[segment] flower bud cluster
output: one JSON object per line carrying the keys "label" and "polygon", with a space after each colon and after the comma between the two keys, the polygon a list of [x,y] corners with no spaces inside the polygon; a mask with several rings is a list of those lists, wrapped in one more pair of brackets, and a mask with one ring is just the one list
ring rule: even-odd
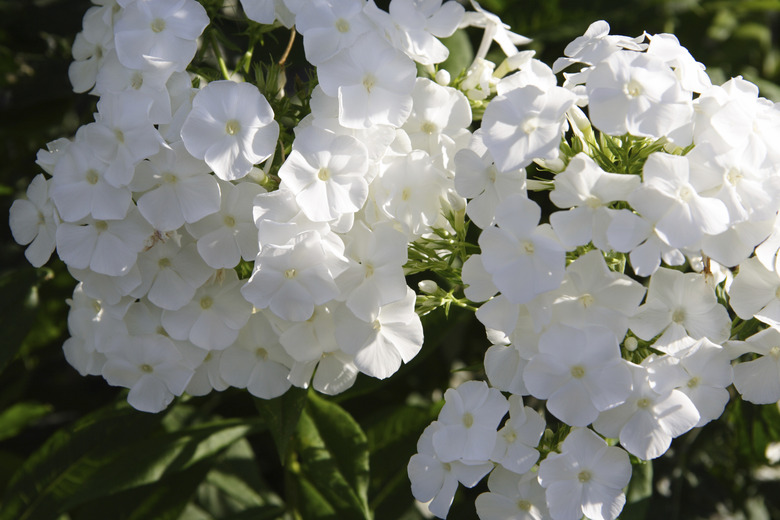
{"label": "flower bud cluster", "polygon": [[[424,431],[408,467],[413,493],[435,516],[446,517],[459,483],[471,488],[489,473],[488,488],[475,502],[480,518],[616,519],[622,509],[631,472],[628,453],[646,461],[663,455],[673,439],[722,415],[732,382],[743,398],[759,404],[780,401],[780,151],[780,110],[740,76],[713,86],[704,69],[671,34],[618,36],[601,20],[569,44],[551,68],[515,46],[529,42],[475,2],[468,13],[458,2],[392,0],[386,12],[369,0],[240,0],[245,16],[256,23],[295,26],[319,82],[308,101],[312,112],[297,124],[291,150],[278,162],[281,129],[271,104],[255,85],[235,77],[194,86],[188,67],[211,20],[196,0],[102,0],[88,11],[74,46],[70,76],[75,90],[99,96],[95,118],[71,139],[54,140],[37,158],[43,171],[10,210],[11,229],[33,266],[45,265],[54,249],[79,283],[70,301],[65,357],[82,374],[102,375],[109,384],[129,388],[128,402],[142,411],[159,411],[184,392],[197,396],[235,386],[267,400],[295,385],[334,394],[350,388],[358,373],[387,379],[421,350],[424,334],[418,313],[453,295],[429,279],[416,297],[403,276],[413,247],[437,236],[461,237],[465,216],[478,227],[477,252],[451,268],[492,342],[483,359],[487,382],[469,381],[446,391],[440,416]],[[456,77],[438,67],[449,55],[441,40],[459,28],[482,28],[483,38],[472,65]],[[557,444],[544,434],[546,412],[564,426]],[[486,58],[494,41],[507,58],[497,65]],[[524,406],[523,396],[532,396],[547,412]],[[451,283],[452,271],[433,272]],[[532,168],[547,178],[527,178]]]}

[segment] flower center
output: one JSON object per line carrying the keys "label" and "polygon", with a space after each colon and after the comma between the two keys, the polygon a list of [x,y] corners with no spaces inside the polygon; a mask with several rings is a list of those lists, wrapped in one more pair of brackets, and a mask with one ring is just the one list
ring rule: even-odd
{"label": "flower center", "polygon": [[739,170],[735,168],[731,168],[727,173],[726,177],[729,183],[736,186],[741,180],[743,176]]}
{"label": "flower center", "polygon": [[166,23],[164,19],[158,17],[153,20],[150,24],[150,28],[151,28],[153,32],[158,33],[162,32],[166,27]]}
{"label": "flower center", "polygon": [[769,354],[771,356],[777,360],[780,360],[780,346],[775,346],[770,349]]}
{"label": "flower center", "polygon": [[116,129],[115,128],[114,133],[116,140],[120,143],[124,143],[125,138],[123,133],[120,129]]}
{"label": "flower center", "polygon": [[592,476],[590,472],[586,470],[582,471],[578,473],[578,478],[579,482],[584,483],[589,482],[587,481],[591,480]]}
{"label": "flower center", "polygon": [[632,79],[625,85],[624,90],[625,93],[628,97],[635,98],[641,95],[643,91],[642,85],[636,80]]}
{"label": "flower center", "polygon": [[584,367],[580,365],[576,365],[572,367],[570,372],[573,378],[578,379],[579,379],[583,378],[586,372]]}
{"label": "flower center", "polygon": [[209,296],[204,296],[200,301],[200,305],[203,310],[206,310],[210,308],[213,304],[213,299]]}
{"label": "flower center", "polygon": [[522,248],[525,253],[529,255],[533,254],[535,250],[534,245],[531,241],[526,241],[522,243]]}
{"label": "flower center", "polygon": [[511,444],[515,442],[517,438],[517,433],[513,430],[509,430],[503,434],[503,437],[508,444]]}
{"label": "flower center", "polygon": [[166,172],[162,175],[162,179],[164,183],[171,184],[175,184],[177,181],[177,176],[170,172]]}
{"label": "flower center", "polygon": [[700,382],[700,378],[696,376],[693,376],[687,383],[687,387],[690,388],[694,388],[698,386]]}
{"label": "flower center", "polygon": [[437,126],[433,123],[429,121],[425,121],[421,126],[421,131],[429,135],[435,133],[437,130]]}
{"label": "flower center", "polygon": [[236,223],[235,217],[234,217],[230,215],[225,215],[223,219],[223,221],[226,227],[233,227],[237,224]]}
{"label": "flower center", "polygon": [[321,181],[325,181],[329,180],[331,176],[329,171],[328,169],[323,167],[319,169],[317,176]]}
{"label": "flower center", "polygon": [[517,505],[518,509],[525,511],[530,511],[532,507],[532,503],[530,501],[523,499],[522,499],[517,502]]}
{"label": "flower center", "polygon": [[681,324],[683,323],[686,317],[686,314],[684,309],[677,309],[673,312],[672,316],[672,320],[674,323]]}
{"label": "flower center", "polygon": [[348,21],[342,18],[338,18],[335,23],[335,27],[339,33],[347,33],[350,29],[350,25]]}
{"label": "flower center", "polygon": [[681,187],[678,193],[679,198],[684,202],[688,202],[693,196],[693,191],[690,186],[686,185]]}
{"label": "flower center", "polygon": [[141,72],[137,71],[132,75],[132,76],[130,84],[133,89],[138,90],[142,87],[143,83],[143,76]]}
{"label": "flower center", "polygon": [[94,224],[95,228],[100,232],[106,231],[108,229],[108,225],[106,221],[101,220],[97,220]]}
{"label": "flower center", "polygon": [[379,320],[377,319],[375,319],[372,323],[372,328],[376,331],[377,331],[381,330],[382,326]]}
{"label": "flower center", "polygon": [[462,418],[463,425],[467,428],[469,428],[473,425],[474,421],[473,415],[469,412],[465,412]]}
{"label": "flower center", "polygon": [[521,125],[521,130],[526,134],[530,134],[534,132],[539,126],[539,121],[538,117],[534,116],[529,116]]}
{"label": "flower center", "polygon": [[589,196],[585,201],[585,205],[591,209],[596,209],[602,206],[601,202],[598,198],[594,196]]}
{"label": "flower center", "polygon": [[159,268],[161,268],[161,269],[170,267],[172,263],[170,259],[166,257],[159,259],[158,264]]}
{"label": "flower center", "polygon": [[257,348],[255,352],[256,356],[261,359],[266,360],[268,357],[268,351],[263,348]]}
{"label": "flower center", "polygon": [[584,308],[587,308],[593,304],[595,300],[593,296],[588,293],[582,295],[579,299]]}
{"label": "flower center", "polygon": [[225,130],[227,134],[232,136],[237,134],[241,130],[241,126],[239,122],[235,119],[231,119],[226,122]]}
{"label": "flower center", "polygon": [[651,403],[649,399],[647,398],[640,398],[636,403],[638,408],[644,409],[650,407]]}
{"label": "flower center", "polygon": [[97,184],[99,180],[99,175],[97,171],[93,169],[89,169],[86,173],[86,180],[88,184],[93,185]]}
{"label": "flower center", "polygon": [[497,175],[497,171],[494,165],[491,165],[487,170],[487,176],[491,183],[495,183],[496,181]]}
{"label": "flower center", "polygon": [[375,76],[369,73],[364,76],[362,82],[363,85],[369,94],[371,91],[375,85],[376,84],[376,80]]}
{"label": "flower center", "polygon": [[289,268],[291,269],[287,269],[284,273],[284,277],[288,279],[292,279],[295,278],[297,273],[295,268]]}
{"label": "flower center", "polygon": [[142,364],[140,367],[141,370],[146,373],[152,373],[154,370],[152,366],[148,364]]}
{"label": "flower center", "polygon": [[372,264],[371,263],[367,263],[365,264],[364,265],[365,273],[365,277],[368,278],[374,275],[374,268]]}
{"label": "flower center", "polygon": [[402,191],[401,195],[401,199],[404,201],[406,201],[410,198],[411,194],[411,190],[410,188],[406,188]]}

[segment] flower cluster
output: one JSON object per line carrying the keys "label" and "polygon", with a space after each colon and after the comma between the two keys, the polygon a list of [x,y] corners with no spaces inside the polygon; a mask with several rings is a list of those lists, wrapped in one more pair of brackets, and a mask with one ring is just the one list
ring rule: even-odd
{"label": "flower cluster", "polygon": [[[492,345],[483,357],[487,381],[469,381],[446,391],[440,415],[424,432],[407,467],[413,493],[435,516],[446,517],[459,483],[472,488],[489,473],[488,491],[475,501],[481,519],[615,520],[623,507],[631,470],[629,454],[648,461],[664,454],[673,439],[722,415],[732,382],[743,398],[759,404],[780,401],[780,152],[771,144],[780,138],[780,110],[741,77],[716,86],[674,35],[611,36],[606,22],[596,22],[550,67],[515,46],[529,42],[472,0],[473,12],[454,1],[392,0],[386,12],[369,0],[241,0],[244,16],[257,23],[295,26],[319,81],[287,151],[269,99],[253,84],[235,76],[209,82],[187,71],[211,19],[196,0],[96,0],[73,47],[73,90],[99,96],[95,121],[38,153],[40,173],[10,211],[11,230],[34,266],[44,265],[55,249],[79,283],[70,302],[65,358],[82,374],[102,375],[109,384],[129,388],[128,401],[139,410],[158,412],[181,394],[202,395],[234,386],[270,400],[294,385],[334,395],[351,387],[358,373],[386,379],[417,355],[424,341],[420,315],[453,302],[474,307]],[[454,78],[439,66],[449,55],[440,39],[470,26],[484,30],[473,64]],[[419,297],[407,286],[405,274],[428,270],[451,287],[422,283]],[[493,42],[507,57],[497,65],[486,58]],[[467,243],[467,223],[480,228],[476,244]],[[523,396],[531,396],[547,410],[526,407]],[[543,433],[555,421],[558,435]]]}

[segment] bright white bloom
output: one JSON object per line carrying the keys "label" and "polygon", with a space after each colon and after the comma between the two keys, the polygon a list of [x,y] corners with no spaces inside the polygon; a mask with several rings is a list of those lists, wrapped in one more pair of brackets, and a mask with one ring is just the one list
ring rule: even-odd
{"label": "bright white bloom", "polygon": [[198,289],[190,302],[178,310],[163,310],[162,323],[169,335],[175,339],[182,340],[188,339],[196,346],[209,350],[222,350],[233,344],[242,328],[247,323],[252,310],[250,304],[241,297],[239,290],[242,284],[234,270],[220,270],[205,284]]}
{"label": "bright white bloom", "polygon": [[83,284],[78,284],[74,290],[72,299],[65,300],[70,308],[67,320],[68,329],[70,336],[63,344],[63,350],[66,361],[82,375],[99,375],[106,360],[105,352],[115,345],[114,341],[127,336],[128,332],[123,318],[131,302],[128,298],[115,305],[108,305],[87,295],[83,290]]}
{"label": "bright white bloom", "polygon": [[646,364],[648,371],[650,383],[657,392],[664,394],[676,388],[686,394],[697,408],[701,418],[695,427],[700,427],[721,416],[730,396],[726,389],[732,382],[733,376],[729,356],[724,348],[704,338],[698,340],[688,339],[681,342],[682,349],[668,355],[655,358]]}
{"label": "bright white bloom", "polygon": [[311,318],[315,305],[321,305],[335,298],[339,292],[333,277],[340,272],[340,260],[327,253],[323,247],[321,236],[315,231],[304,231],[295,236],[291,241],[283,245],[268,244],[264,246],[255,259],[255,268],[250,278],[241,289],[242,295],[258,309],[270,308],[272,312],[284,320],[295,321],[303,321]]}
{"label": "bright white bloom", "polygon": [[376,204],[386,216],[400,224],[405,232],[411,235],[419,236],[429,231],[439,218],[442,208],[442,199],[449,184],[446,174],[437,167],[427,152],[415,150],[403,156],[388,158],[389,163],[372,184],[373,193]]}
{"label": "bright white bloom", "polygon": [[342,292],[340,299],[344,299],[349,310],[360,319],[369,323],[373,322],[381,306],[404,298],[407,288],[402,266],[407,262],[407,245],[406,236],[394,228],[391,223],[381,223],[370,229],[361,221],[357,221],[349,234],[345,238],[346,244],[345,255],[350,261],[346,270],[337,277],[336,282]]}
{"label": "bright white bloom", "polygon": [[341,350],[354,356],[354,362],[360,371],[370,376],[382,379],[387,378],[398,370],[402,362],[408,363],[419,353],[423,342],[423,330],[421,320],[414,310],[416,295],[410,288],[406,287],[406,296],[395,302],[381,306],[375,318],[369,323],[357,317],[345,307],[336,316],[336,339]]}
{"label": "bright white bloom", "polygon": [[495,446],[498,425],[509,409],[508,402],[498,390],[491,388],[483,381],[467,381],[455,389],[449,388],[444,395],[445,403],[439,414],[438,421],[439,426],[433,435],[432,442],[437,458],[443,462],[461,460],[469,464],[479,464],[489,460]]}
{"label": "bright white bloom", "polygon": [[338,350],[323,353],[318,359],[306,362],[293,362],[288,379],[293,385],[303,388],[308,388],[310,384],[316,391],[329,395],[336,395],[350,388],[354,383],[359,372],[350,355]]}
{"label": "bright white bloom", "polygon": [[195,243],[191,240],[182,243],[181,237],[164,237],[139,255],[137,263],[143,282],[131,292],[134,297],[146,296],[150,302],[163,309],[176,310],[181,308],[193,299],[196,289],[203,285],[214,273],[214,269],[205,264],[198,252]]}
{"label": "bright white bloom", "polygon": [[695,60],[687,49],[681,45],[675,35],[663,33],[649,36],[650,42],[646,53],[662,58],[674,71],[681,85],[685,90],[702,93],[712,86],[711,81],[705,70],[705,66]]}
{"label": "bright white bloom", "polygon": [[460,196],[470,199],[466,208],[466,213],[475,224],[484,230],[495,222],[495,209],[502,200],[512,194],[526,194],[526,173],[524,169],[520,168],[504,172],[497,170],[492,157],[484,144],[481,130],[477,130],[473,135],[468,148],[462,148],[455,154],[454,161],[455,176],[454,181],[455,188]]}
{"label": "bright white bloom", "polygon": [[83,127],[84,139],[89,142],[95,155],[108,164],[104,174],[105,180],[115,187],[127,186],[132,180],[136,165],[142,160],[158,152],[163,140],[149,118],[149,110],[153,101],[140,92],[130,91],[117,94],[104,94],[97,105],[98,111],[95,122]]}
{"label": "bright white bloom", "polygon": [[277,173],[282,180],[282,189],[287,188],[293,192],[302,211],[311,220],[317,222],[333,221],[345,214],[355,213],[362,207],[368,197],[368,183],[366,177],[368,170],[367,149],[356,139],[347,135],[337,135],[314,126],[310,126],[299,131],[293,144],[293,150]]}
{"label": "bright white bloom", "polygon": [[182,356],[167,337],[159,335],[143,335],[126,338],[115,350],[108,352],[106,362],[102,369],[102,375],[110,385],[130,388],[127,400],[135,408],[141,411],[154,413],[162,411],[171,403],[174,397],[182,394],[193,374],[193,370],[186,367]]}
{"label": "bright white bloom", "polygon": [[591,241],[601,250],[610,250],[607,236],[607,229],[614,213],[606,207],[613,202],[626,200],[631,192],[639,186],[641,179],[637,176],[604,172],[586,153],[579,153],[569,163],[565,170],[554,177],[555,188],[550,194],[550,200],[559,208],[572,208],[568,211],[559,211],[551,214],[550,222],[563,243],[570,247],[584,245]]}
{"label": "bright white bloom", "polygon": [[694,247],[705,234],[713,235],[724,232],[728,228],[729,218],[728,210],[722,201],[714,198],[701,196],[695,179],[690,176],[688,159],[683,156],[677,156],[656,152],[647,159],[643,169],[643,184],[628,197],[628,201],[636,211],[655,223],[655,231],[669,245],[676,248]]}
{"label": "bright white bloom", "polygon": [[545,491],[539,483],[535,472],[528,472],[521,475],[498,466],[490,474],[488,481],[489,492],[480,494],[475,501],[476,509],[480,520],[543,520],[549,518],[549,511],[546,504]]}
{"label": "bright white bloom", "polygon": [[731,322],[725,308],[718,303],[714,290],[707,284],[703,275],[696,273],[685,273],[675,270],[661,268],[651,277],[646,301],[630,320],[630,328],[640,339],[649,340],[659,334],[663,333],[654,344],[656,348],[663,349],[673,342],[686,336],[698,339],[705,337],[718,344],[722,343],[728,339],[731,328]]}
{"label": "bright white bloom", "polygon": [[635,314],[645,294],[644,287],[627,276],[609,269],[601,252],[595,249],[578,258],[567,267],[565,276],[559,289],[554,292],[553,311],[554,320],[574,327],[582,327],[590,325],[598,325],[609,328],[618,339],[623,338],[628,330],[628,319]]}
{"label": "bright white bloom", "polygon": [[557,158],[560,142],[566,121],[565,113],[574,104],[574,96],[569,90],[559,87],[543,90],[534,85],[528,85],[502,94],[493,99],[485,111],[482,124],[484,142],[494,159],[498,169],[504,171],[528,166],[535,159],[546,159],[551,160]]}
{"label": "bright white bloom", "polygon": [[434,447],[433,438],[442,426],[438,421],[434,421],[424,431],[417,443],[417,453],[411,457],[407,467],[407,472],[411,483],[412,493],[417,500],[428,503],[427,507],[432,514],[440,518],[446,518],[448,512],[453,500],[459,482],[469,488],[473,487],[488,473],[494,468],[493,464],[489,462],[478,464],[466,464],[457,460],[445,463],[438,458]]}
{"label": "bright white bloom", "polygon": [[58,226],[56,233],[57,251],[59,256],[68,266],[78,269],[90,269],[98,273],[113,276],[120,276],[127,273],[136,263],[138,253],[145,247],[147,239],[154,231],[134,207],[123,220],[90,220],[83,223],[63,223]]}
{"label": "bright white bloom", "polygon": [[102,66],[105,58],[114,47],[114,40],[112,16],[114,6],[112,2],[104,5],[89,7],[82,20],[82,31],[76,35],[71,50],[74,61],[69,65],[68,74],[74,92],[81,93],[85,92],[94,86],[98,72]]}
{"label": "bright white bloom", "polygon": [[29,245],[25,251],[25,257],[35,267],[40,267],[48,261],[56,245],[55,236],[59,217],[55,211],[54,206],[48,194],[49,185],[43,174],[38,174],[30,183],[26,192],[26,199],[18,199],[13,202],[9,211],[9,224],[14,240],[21,245]]}
{"label": "bright white bloom", "polygon": [[494,450],[490,458],[505,468],[518,474],[529,472],[539,458],[539,453],[536,449],[545,428],[545,421],[536,411],[529,407],[523,405],[522,397],[512,394],[509,398],[509,418],[498,433]]}
{"label": "bright white bloom", "polygon": [[740,265],[740,269],[729,289],[729,304],[737,315],[744,320],[748,320],[754,317],[773,326],[780,326],[780,272],[767,270],[756,257],[747,260]]}
{"label": "bright white bloom", "polygon": [[185,223],[193,223],[209,215],[217,212],[220,208],[220,189],[216,180],[210,173],[210,169],[203,161],[193,158],[186,150],[180,141],[162,148],[159,153],[142,162],[137,166],[134,180],[130,187],[135,191],[145,192],[136,201],[142,215],[158,230],[163,232],[177,229]]}
{"label": "bright white bloom", "polygon": [[593,425],[594,429],[608,438],[619,438],[621,444],[627,451],[644,460],[656,459],[668,450],[672,439],[686,433],[700,421],[699,413],[689,397],[679,390],[673,389],[662,394],[653,389],[650,383],[647,367],[626,362],[631,371],[633,379],[633,388],[630,396],[624,404],[601,413]]}
{"label": "bright white bloom", "polygon": [[757,354],[758,356],[751,360],[738,363],[733,368],[734,384],[743,399],[758,404],[770,404],[780,401],[780,330],[774,326],[763,330],[741,342],[728,342],[726,346],[738,356],[747,353]]}
{"label": "bright white bloom", "polygon": [[344,126],[350,128],[367,128],[378,123],[400,127],[410,114],[412,106],[412,92],[415,83],[416,71],[413,61],[372,31],[364,34],[350,47],[344,49],[318,67],[318,76],[322,90],[330,96],[339,98],[339,122]]}
{"label": "bright white bloom", "polygon": [[197,40],[210,21],[205,9],[201,4],[194,0],[136,0],[122,2],[123,9],[120,16],[115,22],[114,33],[117,54],[122,64],[131,69],[142,69],[167,65],[178,71],[184,70],[193,58],[197,49]]}
{"label": "bright white bloom", "polygon": [[383,32],[386,38],[397,48],[422,65],[431,65],[442,62],[447,59],[449,52],[445,45],[436,38],[450,37],[457,28],[464,14],[464,7],[455,1],[429,0],[421,2],[414,0],[391,0],[389,7],[389,12],[381,11],[372,0],[366,6],[364,11],[378,27],[378,31]]}
{"label": "bright white bloom", "polygon": [[692,92],[683,90],[676,76],[669,66],[655,55],[621,50],[613,53],[595,66],[588,76],[586,85],[588,97],[589,114],[594,126],[606,134],[619,136],[628,133],[632,135],[655,138],[665,136],[682,147],[691,142],[690,130],[685,129],[693,117]]}
{"label": "bright white bloom", "polygon": [[476,54],[476,59],[484,59],[492,42],[495,41],[506,55],[510,57],[518,53],[516,45],[524,45],[532,41],[528,38],[510,31],[510,27],[506,24],[502,22],[498,16],[483,9],[475,0],[471,0],[471,6],[475,9],[465,13],[460,24],[460,28],[469,27],[475,27],[484,28],[484,33],[480,45]]}
{"label": "bright white bloom", "polygon": [[619,447],[610,446],[591,430],[584,428],[576,428],[568,435],[561,446],[561,453],[550,453],[545,460],[540,463],[538,475],[539,482],[546,490],[546,499],[551,517],[555,520],[579,520],[583,515],[592,520],[615,520],[621,512],[626,500],[622,490],[628,483],[631,477],[631,464],[627,453]]}
{"label": "bright white bloom", "polygon": [[557,288],[563,279],[565,254],[564,250],[553,233],[549,225],[538,225],[541,213],[540,207],[534,202],[520,195],[513,195],[503,200],[496,210],[496,225],[486,228],[479,237],[479,244],[482,249],[482,261],[485,268],[491,275],[495,284],[512,303],[526,303],[539,294]]}
{"label": "bright white bloom", "polygon": [[101,96],[108,94],[120,94],[124,92],[138,92],[151,101],[148,116],[151,122],[157,124],[169,123],[172,117],[171,104],[171,98],[166,86],[168,80],[174,71],[168,67],[141,69],[130,69],[120,63],[115,52],[111,51],[105,59],[97,75],[95,88],[93,92]]}
{"label": "bright white bloom", "polygon": [[[574,63],[582,63],[588,65],[595,65],[621,49],[640,51],[646,48],[647,44],[639,43],[645,38],[641,37],[634,39],[620,35],[609,35],[610,26],[606,21],[600,20],[590,24],[586,32],[569,43],[564,50],[565,57],[558,58],[554,63],[552,69],[556,74]],[[581,72],[572,76],[577,83],[586,79],[592,68],[587,68]]]}
{"label": "bright white bloom", "polygon": [[630,252],[629,256],[632,268],[638,276],[650,276],[659,268],[661,261],[671,266],[682,265],[685,261],[685,257],[680,250],[667,244],[661,237],[653,222],[626,209],[621,209],[613,213],[607,231],[607,241],[614,250],[621,252]]}
{"label": "bright white bloom", "polygon": [[198,92],[192,101],[192,110],[182,126],[181,136],[187,150],[196,158],[204,160],[222,180],[237,180],[248,174],[253,165],[266,160],[274,151],[279,133],[279,127],[269,103],[253,84],[222,80],[210,83]]}
{"label": "bright white bloom", "polygon": [[246,326],[242,328],[235,344],[222,352],[220,363],[220,372],[224,380],[234,387],[245,388],[256,397],[271,399],[285,393],[291,385],[287,378],[293,361],[280,345],[278,336],[268,319],[261,311],[251,315]]}
{"label": "bright white bloom", "polygon": [[[360,35],[375,28],[363,11],[365,4],[364,0],[319,0],[314,2],[306,2],[310,4],[297,15],[295,21],[296,29],[303,35],[304,48],[307,60],[316,66],[333,56],[343,49],[351,47]],[[241,0],[246,4],[248,0]]]}
{"label": "bright white bloom", "polygon": [[208,265],[214,268],[233,268],[243,259],[250,262],[258,253],[257,229],[252,216],[254,198],[265,191],[260,185],[250,182],[244,182],[237,185],[224,181],[219,181],[219,191],[221,195],[221,203],[218,212],[210,214],[186,227],[197,240],[198,251]]}
{"label": "bright white bloom", "polygon": [[77,269],[70,266],[68,268],[69,273],[82,284],[84,293],[94,299],[101,300],[104,304],[114,305],[118,304],[123,298],[129,295],[141,285],[142,279],[137,264],[132,267],[124,274],[117,276],[112,276],[95,272],[88,268],[82,269]]}
{"label": "bright white bloom", "polygon": [[554,325],[541,335],[539,342],[539,353],[531,358],[524,371],[524,382],[533,396],[547,400],[547,409],[559,419],[572,426],[586,426],[595,420],[601,412],[615,407],[625,402],[631,391],[631,376],[621,357],[617,339],[608,328],[597,326],[587,326],[575,328],[564,325]]}
{"label": "bright white bloom", "polygon": [[106,178],[108,164],[98,158],[95,149],[96,144],[82,140],[77,140],[70,145],[58,156],[49,192],[52,201],[56,207],[59,215],[65,222],[75,222],[88,216],[98,219],[123,219],[127,214],[131,204],[131,193],[129,189],[112,185]]}
{"label": "bright white bloom", "polygon": [[465,147],[471,135],[468,128],[472,120],[470,107],[467,99],[461,92],[450,87],[444,87],[427,78],[417,78],[412,96],[413,106],[409,117],[402,127],[407,132],[413,148],[427,151],[436,161],[440,168],[451,169],[453,158],[457,151]]}

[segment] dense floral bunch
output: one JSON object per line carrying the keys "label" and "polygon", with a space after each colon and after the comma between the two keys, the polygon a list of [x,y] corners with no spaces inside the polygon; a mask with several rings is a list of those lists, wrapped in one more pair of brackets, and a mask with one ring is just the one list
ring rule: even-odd
{"label": "dense floral bunch", "polygon": [[[488,381],[469,381],[446,391],[440,415],[424,432],[408,467],[413,493],[437,516],[445,518],[459,483],[471,488],[489,473],[488,492],[478,496],[476,508],[481,519],[615,519],[622,509],[631,472],[630,454],[646,461],[663,455],[674,438],[722,415],[732,382],[743,398],[759,404],[780,401],[780,151],[780,111],[742,77],[714,86],[701,66],[673,35],[611,36],[606,22],[596,22],[550,67],[515,46],[529,42],[474,2],[469,13],[458,2],[392,0],[388,13],[363,0],[241,0],[243,14],[255,23],[296,26],[319,83],[306,101],[312,112],[295,125],[291,149],[285,149],[276,116],[264,94],[246,78],[229,75],[220,56],[223,79],[208,82],[188,70],[211,18],[196,0],[94,0],[75,43],[70,74],[74,90],[99,96],[95,121],[38,153],[41,173],[11,209],[10,226],[32,265],[43,266],[55,249],[79,283],[71,301],[65,357],[82,374],[102,375],[109,384],[129,388],[128,401],[139,410],[158,412],[184,392],[197,396],[235,386],[269,400],[294,385],[336,395],[350,387],[359,373],[387,379],[420,351],[424,339],[420,315],[453,304],[475,309],[491,343],[483,361]],[[454,78],[439,66],[449,55],[440,39],[469,26],[485,30],[473,64]],[[420,296],[407,286],[405,275],[425,271],[440,281],[420,283]],[[507,57],[498,66],[485,58],[494,41]],[[523,403],[523,395],[544,403],[548,417]]]}

